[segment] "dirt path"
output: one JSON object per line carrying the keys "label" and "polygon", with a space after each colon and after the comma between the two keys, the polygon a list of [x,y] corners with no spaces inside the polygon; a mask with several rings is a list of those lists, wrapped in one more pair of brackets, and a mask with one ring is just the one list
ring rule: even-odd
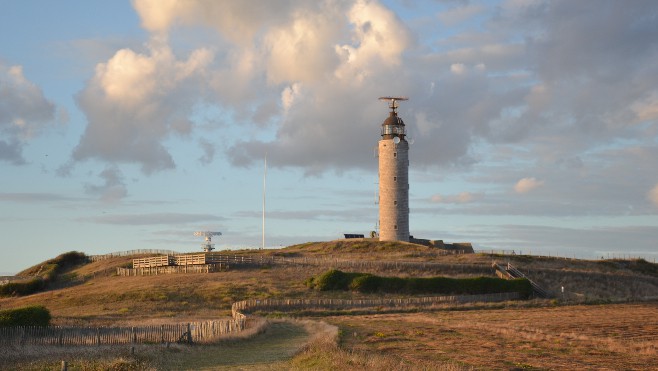
{"label": "dirt path", "polygon": [[286,362],[304,345],[309,341],[310,336],[301,324],[285,321],[272,323],[266,332],[247,340],[215,346],[202,346],[196,347],[185,354],[171,354],[159,361],[168,366],[158,369],[183,370],[277,370],[286,369]]}

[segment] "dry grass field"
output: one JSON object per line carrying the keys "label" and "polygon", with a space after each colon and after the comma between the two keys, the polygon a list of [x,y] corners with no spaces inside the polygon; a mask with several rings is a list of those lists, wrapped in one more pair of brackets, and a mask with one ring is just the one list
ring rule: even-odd
{"label": "dry grass field", "polygon": [[[409,309],[404,313],[370,311],[335,313],[274,313],[275,316],[312,316],[316,319],[310,323],[278,322],[266,334],[213,347],[140,347],[134,356],[127,354],[125,347],[101,352],[60,350],[78,362],[82,369],[315,369],[323,370],[344,369],[435,369],[458,370],[483,369],[658,369],[658,265],[640,261],[590,261],[522,256],[462,255],[443,255],[428,247],[399,243],[375,243],[364,241],[335,241],[298,245],[278,250],[247,250],[229,252],[238,255],[262,254],[307,259],[313,264],[292,264],[245,268],[235,267],[224,272],[128,277],[115,276],[116,268],[130,266],[132,257],[117,257],[86,264],[66,272],[66,279],[57,281],[46,291],[26,296],[0,298],[0,309],[43,304],[51,311],[55,325],[139,325],[206,320],[230,316],[231,303],[245,299],[284,298],[330,298],[353,299],[378,297],[384,294],[362,294],[344,291],[315,292],[304,285],[305,280],[341,263],[340,270],[349,271],[344,262],[369,262],[357,271],[389,276],[412,277],[447,276],[452,277],[493,276],[492,261],[513,264],[542,286],[555,292],[565,286],[565,293],[551,300],[482,304],[453,304],[427,309]],[[9,369],[53,369],[61,357],[54,355],[33,363],[26,361],[13,364]],[[25,270],[26,275],[39,271],[40,265]],[[320,320],[336,326],[330,331]],[[391,266],[391,262],[410,263]]]}
{"label": "dry grass field", "polygon": [[373,351],[397,356],[411,364],[424,364],[449,361],[479,369],[548,369],[645,370],[658,369],[658,303],[589,305],[461,311],[442,311],[399,315],[391,314],[344,317],[335,317],[325,320],[339,326],[342,331],[343,347],[360,351]]}

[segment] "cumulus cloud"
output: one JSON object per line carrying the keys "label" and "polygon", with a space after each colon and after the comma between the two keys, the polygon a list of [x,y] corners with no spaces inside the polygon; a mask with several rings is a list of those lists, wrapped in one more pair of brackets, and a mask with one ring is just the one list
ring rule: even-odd
{"label": "cumulus cloud", "polygon": [[[605,1],[595,8],[566,1],[542,1],[503,2],[494,9],[485,3],[456,2],[436,15],[451,32],[421,32],[415,19],[402,19],[378,0],[264,3],[259,1],[177,1],[133,0],[133,5],[153,39],[146,51],[122,50],[97,67],[96,74],[77,99],[89,119],[89,126],[74,154],[75,159],[97,158],[109,162],[131,162],[141,164],[146,173],[174,167],[174,160],[162,143],[170,134],[187,133],[195,127],[189,114],[194,101],[211,99],[234,117],[240,134],[224,154],[233,165],[248,166],[267,153],[272,165],[298,167],[311,174],[360,168],[374,169],[370,152],[378,137],[378,126],[387,114],[375,97],[396,93],[412,97],[399,109],[414,143],[410,159],[414,168],[470,166],[482,160],[477,151],[479,144],[512,145],[522,142],[538,149],[542,160],[550,158],[579,159],[580,153],[609,143],[610,138],[639,138],[647,133],[655,137],[658,76],[656,26],[649,15],[658,13],[656,3],[647,0],[630,6],[618,1]],[[167,36],[189,26],[212,31],[218,40],[212,54],[202,47],[182,60],[167,46]],[[272,129],[266,137],[248,126]],[[104,146],[99,137],[107,137],[110,144]],[[129,138],[124,144],[114,137]]]}
{"label": "cumulus cloud", "polygon": [[17,165],[26,163],[22,153],[26,143],[40,132],[47,125],[55,120],[55,105],[45,97],[41,88],[27,79],[24,75],[22,65],[6,65],[0,61],[0,161],[5,161]]}
{"label": "cumulus cloud", "polygon": [[109,61],[97,65],[95,75],[78,97],[78,102],[88,119],[87,127],[73,154],[74,160],[98,159],[111,163],[138,163],[146,173],[175,167],[174,160],[161,142],[173,134],[186,135],[190,133],[192,125],[188,118],[196,101],[193,97],[198,96],[198,90],[203,90],[201,84],[207,65],[212,61],[213,55],[208,49],[195,49],[186,60],[178,60],[170,48],[166,45],[153,40],[145,54],[128,49],[119,50]]}
{"label": "cumulus cloud", "polygon": [[544,182],[538,180],[533,177],[525,178],[519,180],[514,186],[514,191],[522,194],[527,193],[540,187],[544,185]]}

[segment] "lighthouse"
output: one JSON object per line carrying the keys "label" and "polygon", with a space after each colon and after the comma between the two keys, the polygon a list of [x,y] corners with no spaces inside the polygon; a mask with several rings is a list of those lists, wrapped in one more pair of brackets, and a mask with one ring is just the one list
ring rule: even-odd
{"label": "lighthouse", "polygon": [[379,172],[379,241],[409,241],[409,186],[408,175],[409,159],[408,155],[409,145],[406,139],[405,125],[403,121],[397,114],[398,102],[408,100],[404,97],[382,97],[378,99],[388,101],[390,110],[389,115],[381,125],[381,138],[378,144]]}

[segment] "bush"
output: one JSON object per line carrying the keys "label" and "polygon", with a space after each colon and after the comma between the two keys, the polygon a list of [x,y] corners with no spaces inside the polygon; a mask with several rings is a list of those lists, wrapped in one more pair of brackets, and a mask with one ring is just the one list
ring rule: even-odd
{"label": "bush", "polygon": [[317,277],[307,280],[306,283],[310,288],[314,288],[320,291],[339,290],[347,290],[353,279],[362,274],[360,273],[348,273],[338,270],[332,269]]}
{"label": "bush", "polygon": [[307,280],[307,285],[320,291],[337,290],[350,290],[365,293],[373,293],[377,292],[384,293],[427,294],[444,294],[448,295],[459,294],[478,294],[512,292],[519,292],[522,297],[528,297],[532,292],[531,283],[526,279],[505,280],[491,277],[482,277],[458,279],[443,277],[417,278],[385,277],[362,273],[347,273],[337,270],[331,270],[317,277]]}
{"label": "bush", "polygon": [[44,289],[46,285],[46,283],[41,277],[37,277],[28,281],[18,282],[11,282],[0,286],[0,297],[9,296],[23,296],[38,292]]}
{"label": "bush", "polygon": [[365,292],[374,292],[379,291],[383,281],[382,277],[377,276],[369,274],[366,274],[355,277],[349,284],[349,289],[354,291]]}
{"label": "bush", "polygon": [[47,308],[43,306],[30,306],[21,308],[5,310],[0,311],[0,327],[31,326],[47,326],[50,324],[51,316]]}
{"label": "bush", "polygon": [[28,275],[38,275],[30,280],[21,282],[12,282],[4,285],[0,285],[0,297],[9,296],[23,296],[28,295],[45,290],[50,283],[56,281],[62,273],[69,269],[89,262],[89,258],[84,253],[72,251],[60,255],[43,263],[43,265],[33,267],[19,274],[23,276]]}

